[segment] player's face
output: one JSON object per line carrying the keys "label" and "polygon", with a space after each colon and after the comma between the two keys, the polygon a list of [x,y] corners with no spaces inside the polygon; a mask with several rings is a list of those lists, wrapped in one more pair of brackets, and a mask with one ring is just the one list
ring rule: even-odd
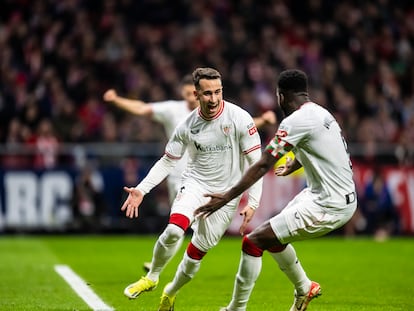
{"label": "player's face", "polygon": [[199,106],[199,102],[195,95],[195,88],[193,84],[186,84],[182,86],[182,96],[183,98],[188,104],[189,109],[192,110]]}
{"label": "player's face", "polygon": [[196,90],[196,96],[199,101],[200,105],[201,112],[205,117],[210,118],[214,117],[219,111],[221,107],[223,98],[222,95],[222,86],[221,79],[215,79],[211,80],[205,79],[201,79],[199,83],[200,85],[200,89]]}

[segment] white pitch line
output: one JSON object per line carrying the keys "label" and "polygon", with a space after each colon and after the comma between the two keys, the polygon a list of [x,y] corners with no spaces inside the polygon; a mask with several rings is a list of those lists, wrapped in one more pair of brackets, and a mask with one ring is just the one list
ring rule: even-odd
{"label": "white pitch line", "polygon": [[65,265],[55,265],[54,268],[57,273],[63,278],[82,299],[95,311],[113,311],[114,309],[103,302],[95,293],[91,288],[87,286],[85,281],[76,274],[69,266]]}

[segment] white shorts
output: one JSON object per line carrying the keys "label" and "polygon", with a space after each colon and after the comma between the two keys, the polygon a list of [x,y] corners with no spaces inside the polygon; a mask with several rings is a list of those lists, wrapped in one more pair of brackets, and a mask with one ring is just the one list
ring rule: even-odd
{"label": "white shorts", "polygon": [[173,203],[176,196],[179,191],[182,184],[182,180],[180,176],[176,175],[169,175],[167,178],[167,183],[169,198],[169,200],[171,204]]}
{"label": "white shorts", "polygon": [[181,189],[176,198],[171,209],[171,214],[180,214],[186,216],[190,221],[193,231],[193,235],[191,240],[192,244],[202,251],[206,252],[213,247],[216,246],[228,228],[237,209],[240,198],[236,198],[206,218],[200,217],[194,218],[194,210],[207,203],[210,199],[209,197],[204,197],[206,190],[196,185],[183,185],[184,188]]}
{"label": "white shorts", "polygon": [[330,232],[341,227],[349,221],[356,209],[357,205],[356,200],[348,204],[341,208],[324,207],[314,202],[314,197],[308,189],[304,189],[277,215],[273,217],[269,220],[271,226],[276,236],[281,243],[286,244],[291,242],[309,239],[325,235]]}

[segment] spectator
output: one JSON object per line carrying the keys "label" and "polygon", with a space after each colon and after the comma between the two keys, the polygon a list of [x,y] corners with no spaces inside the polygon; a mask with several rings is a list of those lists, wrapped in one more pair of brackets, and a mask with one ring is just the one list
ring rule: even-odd
{"label": "spectator", "polygon": [[57,165],[59,154],[59,142],[56,136],[55,136],[51,121],[48,119],[43,119],[39,124],[37,128],[36,134],[34,135],[28,140],[28,144],[34,146],[35,152],[33,162],[33,167],[40,169],[49,169],[53,168]]}
{"label": "spectator", "polygon": [[89,166],[85,166],[80,172],[76,180],[74,190],[72,197],[72,206],[74,218],[74,229],[84,232],[99,232],[104,224],[104,217],[106,214],[106,205],[102,191],[102,182],[99,178]]}
{"label": "spectator", "polygon": [[19,152],[18,147],[24,143],[25,138],[28,134],[28,129],[20,122],[18,118],[14,118],[10,120],[5,140],[8,153],[2,156],[1,162],[4,167],[11,168],[23,168],[29,166],[30,160],[28,156]]}
{"label": "spectator", "polygon": [[365,232],[369,234],[373,234],[377,240],[382,241],[387,238],[392,234],[398,232],[398,214],[393,204],[390,192],[383,174],[378,168],[374,168],[373,171],[371,180],[366,184],[362,198],[362,202],[360,207],[366,223]]}
{"label": "spectator", "polygon": [[83,104],[78,112],[79,118],[85,126],[85,134],[88,140],[95,140],[99,139],[99,135],[102,127],[105,113],[104,107],[96,97],[89,97],[84,105]]}

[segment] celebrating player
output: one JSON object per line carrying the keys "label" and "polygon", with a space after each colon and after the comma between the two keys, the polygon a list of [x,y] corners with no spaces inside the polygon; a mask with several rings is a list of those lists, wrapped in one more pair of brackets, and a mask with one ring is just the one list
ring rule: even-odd
{"label": "celebrating player", "polygon": [[[193,73],[193,79],[196,90],[195,94],[200,106],[195,110],[176,128],[165,149],[165,154],[151,169],[147,176],[134,188],[124,188],[129,194],[121,209],[126,212],[127,217],[138,217],[138,208],[146,194],[166,177],[187,150],[190,157],[183,175],[183,182],[179,192],[172,205],[169,223],[164,231],[159,237],[154,247],[151,269],[148,274],[126,288],[124,294],[130,298],[135,298],[143,292],[152,290],[157,286],[160,273],[177,250],[177,243],[191,225],[193,235],[172,282],[165,287],[161,299],[159,310],[173,310],[177,291],[184,285],[189,282],[199,269],[203,256],[218,243],[230,224],[240,200],[240,196],[230,201],[219,211],[207,219],[194,217],[194,212],[197,207],[207,203],[208,198],[204,196],[205,192],[222,192],[232,187],[235,180],[241,179],[246,161],[251,165],[260,158],[260,138],[252,118],[246,111],[231,103],[223,100],[221,74],[213,68],[198,68]],[[261,197],[262,182],[260,178],[250,189],[248,203],[241,212],[244,217],[240,230],[242,233],[252,217]]]}
{"label": "celebrating player", "polygon": [[320,284],[309,279],[297,258],[291,242],[322,236],[342,226],[352,217],[357,205],[352,169],[346,145],[337,122],[329,112],[309,99],[307,77],[305,73],[299,70],[286,70],[281,73],[278,80],[277,99],[286,117],[281,123],[275,136],[267,146],[260,160],[250,167],[239,182],[224,194],[209,194],[211,201],[196,210],[195,215],[208,219],[261,178],[286,152],[293,151],[295,158],[276,168],[275,173],[279,176],[288,175],[303,166],[306,174],[308,186],[295,197],[280,213],[264,223],[243,238],[241,259],[235,281],[232,299],[228,306],[220,311],[244,311],[257,278],[261,272],[262,255],[265,250],[269,252],[295,287],[295,299],[290,311],[304,311],[312,299],[322,294]]}

